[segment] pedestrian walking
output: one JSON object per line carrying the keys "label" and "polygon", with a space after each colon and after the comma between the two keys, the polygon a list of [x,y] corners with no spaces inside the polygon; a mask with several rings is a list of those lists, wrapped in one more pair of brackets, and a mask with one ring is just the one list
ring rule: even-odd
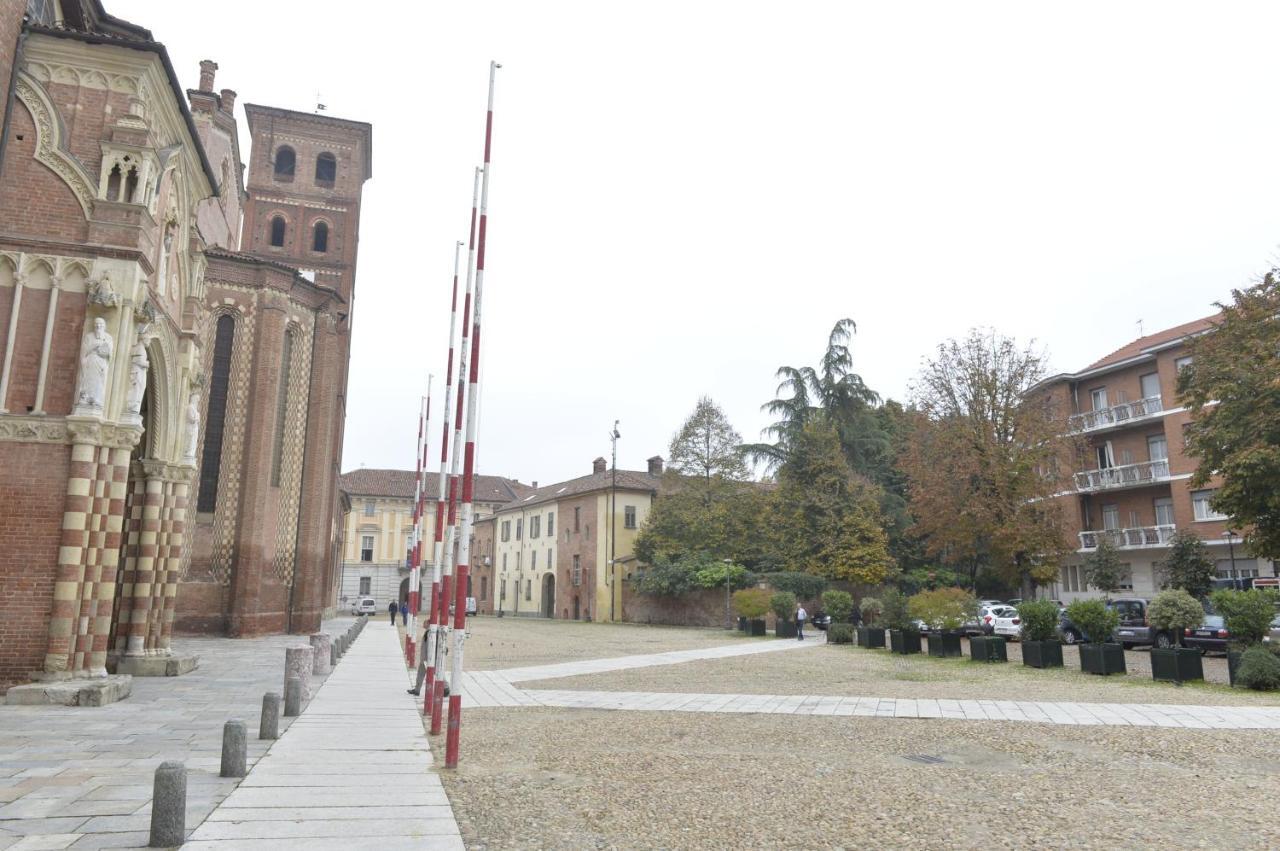
{"label": "pedestrian walking", "polygon": [[802,604],[798,609],[796,613],[797,640],[804,640],[803,630],[805,622],[809,616]]}
{"label": "pedestrian walking", "polygon": [[401,604],[400,608],[400,612],[402,619],[402,625],[407,626],[408,605],[407,602]]}
{"label": "pedestrian walking", "polygon": [[395,623],[395,619],[398,609],[397,604],[394,600],[390,602],[388,609],[390,617],[390,624],[394,627]]}

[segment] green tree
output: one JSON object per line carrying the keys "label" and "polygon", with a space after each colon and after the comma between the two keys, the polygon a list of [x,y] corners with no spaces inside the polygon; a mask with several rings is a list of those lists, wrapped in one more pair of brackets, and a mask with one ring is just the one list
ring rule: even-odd
{"label": "green tree", "polygon": [[659,496],[637,538],[636,554],[643,563],[654,564],[661,559],[678,559],[688,554],[701,553],[717,561],[727,559],[755,571],[775,569],[778,562],[776,541],[777,530],[773,520],[775,496],[771,489],[753,482],[725,482],[715,487],[710,502],[699,484],[670,471],[664,477]]}
{"label": "green tree", "polygon": [[879,518],[873,488],[863,479],[853,474],[841,450],[837,434],[825,418],[815,418],[793,438],[788,458],[780,469],[776,509],[780,530],[780,550],[789,567],[833,580],[845,580],[868,585],[882,583],[895,568]]}
{"label": "green tree", "polygon": [[668,461],[670,468],[681,474],[701,481],[706,491],[706,497],[710,500],[712,485],[717,481],[742,481],[748,479],[748,470],[741,451],[742,440],[723,412],[709,396],[702,396],[694,410],[671,440]]}
{"label": "green tree", "polygon": [[1220,475],[1223,483],[1212,499],[1213,508],[1229,516],[1233,524],[1244,531],[1246,543],[1257,556],[1280,560],[1280,380],[1280,321],[1280,270],[1273,269],[1254,287],[1233,291],[1233,302],[1222,305],[1212,332],[1192,339],[1187,348],[1193,362],[1179,373],[1178,393],[1193,418],[1186,434],[1188,451],[1199,459],[1192,481],[1193,486],[1203,486]]}
{"label": "green tree", "polygon": [[1088,584],[1101,591],[1107,599],[1118,590],[1121,584],[1123,571],[1117,550],[1106,535],[1099,537],[1097,548],[1085,557],[1084,569]]}
{"label": "green tree", "polygon": [[915,411],[900,463],[907,478],[915,532],[925,541],[928,555],[968,570],[973,585],[981,568],[990,567],[1009,585],[1050,582],[1057,576],[1059,561],[1070,550],[1059,504],[1051,497],[1065,486],[1061,460],[1072,457],[1063,416],[1034,388],[1048,374],[1043,355],[1029,347],[1020,347],[1014,340],[974,329],[964,340],[946,342],[926,365],[913,391]]}
{"label": "green tree", "polygon": [[1163,588],[1182,589],[1198,600],[1207,597],[1211,590],[1216,575],[1215,562],[1209,557],[1208,547],[1198,535],[1187,530],[1178,530],[1170,541],[1169,555],[1160,564]]}

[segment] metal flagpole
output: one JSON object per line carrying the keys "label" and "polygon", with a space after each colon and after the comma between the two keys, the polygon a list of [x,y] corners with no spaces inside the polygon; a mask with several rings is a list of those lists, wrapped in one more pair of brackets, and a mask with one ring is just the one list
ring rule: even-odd
{"label": "metal flagpole", "polygon": [[475,255],[477,211],[480,187],[480,170],[476,169],[473,179],[473,203],[470,227],[462,326],[456,389],[454,436],[448,483],[448,506],[444,524],[446,531],[443,565],[445,570],[436,612],[438,626],[434,657],[436,677],[433,684],[430,733],[437,736],[443,728],[443,707],[445,680],[443,667],[448,633],[448,614],[456,535],[458,480],[461,467],[461,449],[463,418],[467,397],[467,384],[471,311],[474,277],[473,260]]}
{"label": "metal flagpole", "polygon": [[424,458],[430,425],[431,391],[433,376],[429,374],[427,394],[425,398],[425,412],[420,410],[418,439],[415,454],[416,473],[412,528],[412,546],[407,556],[409,571],[408,605],[409,609],[405,646],[407,662],[410,669],[414,668],[416,661],[415,639],[420,597],[421,542],[421,514],[424,479]]}
{"label": "metal flagpole", "polygon": [[457,768],[460,730],[463,649],[465,640],[466,590],[470,558],[470,544],[474,515],[473,499],[477,425],[479,401],[479,374],[481,331],[481,317],[487,236],[487,213],[491,164],[491,148],[495,78],[499,63],[491,62],[490,69],[485,134],[483,175],[481,192],[478,245],[475,278],[475,296],[468,383],[468,397],[462,490],[462,502],[459,550],[455,584],[455,605],[448,727],[446,741],[446,768]]}
{"label": "metal flagpole", "polygon": [[455,250],[448,343],[448,357],[445,378],[445,389],[439,478],[434,530],[432,594],[427,614],[428,636],[423,658],[426,669],[424,705],[424,714],[430,715],[431,710],[435,668],[435,650],[437,641],[438,623],[436,616],[439,601],[442,566],[444,510],[449,462],[449,431],[453,386],[452,374],[457,313],[458,271],[461,242],[456,242]]}

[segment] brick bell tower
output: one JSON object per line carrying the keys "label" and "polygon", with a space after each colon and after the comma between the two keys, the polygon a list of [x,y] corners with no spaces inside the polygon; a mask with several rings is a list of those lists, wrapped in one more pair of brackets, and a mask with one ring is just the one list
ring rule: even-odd
{"label": "brick bell tower", "polygon": [[316,287],[337,293],[337,305],[317,326],[313,354],[298,522],[298,572],[290,597],[285,628],[292,633],[318,630],[326,606],[331,605],[337,578],[337,529],[341,528],[337,482],[341,463],[362,190],[372,167],[372,126],[367,123],[247,103],[245,109],[252,142],[240,251],[295,267]]}

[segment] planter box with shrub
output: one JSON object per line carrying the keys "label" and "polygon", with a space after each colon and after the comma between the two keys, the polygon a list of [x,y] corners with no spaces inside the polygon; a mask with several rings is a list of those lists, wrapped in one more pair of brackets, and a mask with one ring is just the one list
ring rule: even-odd
{"label": "planter box with shrub", "polygon": [[797,627],[795,622],[778,619],[775,626],[775,636],[779,638],[795,638],[797,635]]}
{"label": "planter box with shrub", "polygon": [[958,633],[946,632],[931,633],[927,636],[928,648],[928,655],[941,658],[962,657],[961,637]]}
{"label": "planter box with shrub", "polygon": [[1008,662],[1006,640],[1003,636],[978,636],[970,638],[971,660],[985,662]]}
{"label": "planter box with shrub", "polygon": [[743,632],[748,632],[748,619],[740,615],[737,620],[737,627],[738,631]]}
{"label": "planter box with shrub", "polygon": [[1204,679],[1202,660],[1200,650],[1193,648],[1176,647],[1165,649],[1153,648],[1150,653],[1153,679],[1158,681],[1185,682]]}
{"label": "planter box with shrub", "polygon": [[762,637],[767,634],[766,623],[765,619],[752,619],[748,621],[748,634],[754,637]]}
{"label": "planter box with shrub", "polygon": [[1058,640],[1043,640],[1041,641],[1024,641],[1021,645],[1023,665],[1036,668],[1064,667],[1062,645]]}
{"label": "planter box with shrub", "polygon": [[1081,668],[1085,673],[1101,675],[1122,674],[1126,673],[1125,655],[1123,645],[1112,643],[1088,643],[1079,645]]}
{"label": "planter box with shrub", "polygon": [[827,633],[827,637],[828,643],[837,644],[849,644],[853,642],[854,634],[854,629],[851,623],[833,623],[828,626]]}
{"label": "planter box with shrub", "polygon": [[913,630],[904,630],[893,629],[889,630],[891,652],[904,655],[921,653],[920,632]]}
{"label": "planter box with shrub", "polygon": [[857,633],[858,645],[867,648],[885,648],[885,629],[877,627],[857,627]]}

